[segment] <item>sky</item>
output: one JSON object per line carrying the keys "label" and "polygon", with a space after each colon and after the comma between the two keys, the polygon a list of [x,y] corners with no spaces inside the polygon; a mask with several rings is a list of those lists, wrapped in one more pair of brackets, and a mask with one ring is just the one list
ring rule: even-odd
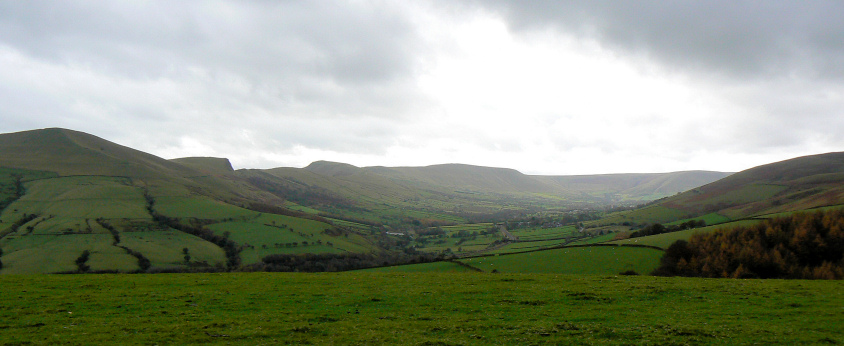
{"label": "sky", "polygon": [[367,1],[46,1],[0,1],[0,133],[55,127],[77,130],[168,159],[192,156],[227,157],[235,168],[303,167],[319,159],[363,166],[420,166],[447,163],[513,168],[527,174],[559,175],[710,170],[732,172],[804,155],[844,150],[844,1],[477,1],[467,0]]}

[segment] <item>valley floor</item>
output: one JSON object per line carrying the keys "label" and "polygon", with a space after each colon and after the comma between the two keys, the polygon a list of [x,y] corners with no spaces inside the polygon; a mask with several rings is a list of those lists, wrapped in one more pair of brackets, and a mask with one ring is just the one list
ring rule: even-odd
{"label": "valley floor", "polygon": [[562,343],[571,344],[690,344],[713,343],[744,344],[834,344],[844,342],[844,292],[839,281],[808,281],[665,278],[641,276],[454,273],[407,273],[397,274],[348,272],[315,274],[265,273],[121,275],[2,275],[0,284],[0,344],[401,344],[424,345],[512,344]]}

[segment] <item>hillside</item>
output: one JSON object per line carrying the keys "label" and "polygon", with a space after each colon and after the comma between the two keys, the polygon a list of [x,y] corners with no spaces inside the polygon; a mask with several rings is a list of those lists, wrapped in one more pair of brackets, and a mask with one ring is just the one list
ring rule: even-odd
{"label": "hillside", "polygon": [[369,252],[378,250],[371,236],[333,225],[326,220],[298,214],[280,207],[284,200],[234,177],[227,160],[206,158],[167,160],[75,131],[59,129],[46,129],[0,135],[0,248],[2,252],[2,273],[29,273],[74,271],[84,268],[95,271],[209,270],[213,268],[235,267],[258,262],[265,255],[308,252],[319,253]]}
{"label": "hillside", "polygon": [[180,158],[169,160],[171,161],[194,169],[200,171],[211,174],[229,174],[235,172],[229,160],[225,158],[203,157],[189,157],[187,158]]}
{"label": "hillside", "polygon": [[369,167],[365,169],[396,181],[412,184],[422,187],[444,187],[452,190],[468,192],[502,194],[521,194],[540,193],[558,196],[562,198],[573,195],[560,185],[551,184],[511,169],[486,167],[458,164],[445,164],[420,167]]}
{"label": "hillside", "polygon": [[566,187],[571,190],[599,198],[603,198],[610,202],[639,201],[650,201],[669,196],[719,180],[730,175],[731,173],[708,171],[680,171],[682,172],[662,173],[623,174],[561,176],[544,176],[540,178]]}
{"label": "hillside", "polygon": [[0,167],[7,167],[40,171],[51,171],[61,176],[84,175],[97,175],[120,176],[135,178],[159,178],[165,176],[173,178],[195,175],[194,171],[186,167],[137,150],[115,144],[85,133],[64,129],[53,128],[0,135]]}
{"label": "hillside", "polygon": [[647,207],[635,211],[619,214],[602,222],[620,222],[625,220],[632,223],[669,222],[681,219],[709,217],[719,218],[721,222],[834,205],[840,205],[844,200],[844,153],[837,152],[796,158],[760,166],[736,173],[725,178],[659,201]]}
{"label": "hillside", "polygon": [[89,268],[96,271],[216,270],[258,264],[265,256],[277,254],[374,252],[405,247],[409,241],[385,234],[389,231],[483,220],[492,221],[539,211],[596,208],[621,200],[637,200],[685,188],[700,181],[698,175],[685,172],[654,175],[627,175],[571,178],[532,176],[510,169],[451,164],[422,167],[361,167],[319,160],[304,168],[248,169],[234,170],[226,158],[193,157],[168,160],[80,132],[53,128],[0,135],[0,246],[4,273],[59,272]]}
{"label": "hillside", "polygon": [[761,166],[744,171],[718,181],[687,192],[661,203],[663,206],[680,209],[691,213],[700,214],[715,212],[734,219],[764,214],[800,210],[830,205],[840,204],[844,198],[844,153],[829,153],[819,155],[807,156]]}
{"label": "hillside", "polygon": [[341,205],[358,208],[357,217],[370,218],[365,211],[378,211],[374,214],[383,214],[385,206],[421,211],[438,215],[416,215],[411,218],[440,218],[442,213],[472,218],[482,215],[496,214],[500,217],[544,209],[599,208],[608,204],[633,203],[652,200],[681,192],[724,177],[729,173],[699,171],[653,174],[626,174],[583,176],[532,176],[510,169],[454,164],[448,164],[419,167],[359,167],[342,163],[318,161],[302,169],[280,168],[264,170],[274,178],[262,177],[254,170],[238,172],[283,196],[295,196],[295,202],[321,209],[333,209],[332,213],[344,213],[334,207]]}

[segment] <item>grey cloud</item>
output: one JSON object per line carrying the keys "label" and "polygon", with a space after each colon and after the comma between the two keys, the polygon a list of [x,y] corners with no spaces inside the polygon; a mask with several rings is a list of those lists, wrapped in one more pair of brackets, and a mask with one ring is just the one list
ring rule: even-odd
{"label": "grey cloud", "polygon": [[564,1],[541,0],[537,1],[503,1],[479,2],[501,13],[516,30],[528,30],[551,26],[597,40],[612,47],[636,54],[642,54],[680,69],[698,69],[746,78],[801,74],[809,77],[844,78],[844,17],[844,3],[837,1]]}
{"label": "grey cloud", "polygon": [[[270,88],[274,90],[272,97],[287,101],[318,102],[328,106],[345,107],[348,101],[364,100],[367,105],[383,103],[377,93],[388,90],[394,94],[408,91],[407,83],[413,70],[418,39],[402,9],[385,3],[378,6],[361,6],[341,1],[319,2],[67,2],[3,2],[0,6],[0,41],[28,54],[54,63],[80,65],[111,75],[118,74],[132,79],[189,78],[196,69],[213,77],[228,74],[242,76],[252,89]],[[357,104],[360,113],[371,113],[373,107]]]}
{"label": "grey cloud", "polygon": [[[416,116],[428,101],[415,88],[416,63],[426,51],[403,4],[384,2],[365,3],[341,1],[298,2],[294,1],[135,2],[35,1],[31,2],[0,2],[0,53],[11,51],[22,56],[21,66],[49,66],[54,75],[37,75],[46,79],[31,90],[20,89],[20,79],[35,76],[10,70],[0,74],[0,90],[9,89],[0,97],[14,100],[0,106],[0,127],[4,132],[59,125],[93,133],[121,143],[168,157],[185,150],[183,138],[221,153],[236,153],[238,149],[271,153],[288,152],[297,146],[346,153],[382,154],[392,142],[398,120]],[[234,134],[241,130],[252,131],[255,142]],[[94,109],[78,109],[79,104]]]}
{"label": "grey cloud", "polygon": [[[500,0],[491,2],[469,2],[501,15],[514,32],[526,33],[549,28],[581,38],[592,40],[624,57],[642,58],[658,64],[663,70],[688,76],[695,84],[731,105],[736,114],[729,120],[722,114],[713,114],[714,118],[727,120],[726,124],[704,124],[684,131],[697,134],[706,141],[689,143],[681,138],[675,140],[679,147],[687,146],[687,152],[701,145],[727,152],[775,152],[785,149],[805,148],[810,143],[837,151],[844,145],[844,136],[838,135],[844,127],[844,90],[841,86],[844,81],[844,2],[836,1],[516,1]],[[674,133],[659,136],[678,137]]]}

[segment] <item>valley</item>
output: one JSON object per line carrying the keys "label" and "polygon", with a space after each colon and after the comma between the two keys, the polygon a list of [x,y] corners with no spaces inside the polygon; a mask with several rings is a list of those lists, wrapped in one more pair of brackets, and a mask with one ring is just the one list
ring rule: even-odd
{"label": "valley", "polygon": [[[227,159],[196,157],[166,160],[80,132],[62,129],[46,129],[0,135],[0,180],[3,196],[0,233],[3,274],[72,272],[78,268],[74,260],[85,250],[91,253],[86,265],[90,272],[107,272],[229,270],[260,263],[267,255],[310,253],[318,254],[373,253],[388,251],[422,252],[437,256],[463,256],[486,253],[487,248],[498,245],[497,253],[563,245],[588,236],[559,227],[540,237],[522,236],[531,243],[507,244],[498,236],[508,228],[500,222],[524,215],[595,215],[612,203],[633,204],[656,195],[667,196],[728,174],[705,172],[564,177],[528,176],[514,170],[451,164],[425,167],[360,167],[324,161],[316,162],[304,168],[248,169],[234,170]],[[436,240],[422,234],[443,229]],[[495,228],[478,237],[482,227]]]}
{"label": "valley", "polygon": [[[839,215],[844,203],[844,154],[832,153],[792,159],[735,173],[701,172],[560,177],[528,176],[513,170],[452,164],[426,167],[358,167],[334,162],[316,162],[304,168],[234,169],[226,158],[195,157],[167,160],[72,130],[48,129],[0,135],[0,301],[0,341],[7,343],[115,343],[130,337],[137,343],[213,344],[266,343],[523,344],[544,343],[655,344],[722,343],[843,343],[838,309],[844,300],[835,281],[711,279],[649,276],[670,264],[687,271],[683,259],[706,254],[676,253],[677,244],[710,235],[714,240],[733,228],[801,222],[789,236],[806,245],[807,234],[821,230],[830,244],[844,240],[829,215]],[[839,279],[844,275],[831,261],[782,272],[787,278],[802,274]],[[729,277],[754,277],[768,266],[746,267],[724,269]],[[806,217],[821,219],[834,230],[804,228]],[[805,256],[804,247],[790,252],[780,244],[774,256]],[[824,258],[836,258],[841,249],[826,248]],[[768,258],[757,243],[754,256]],[[745,244],[725,244],[732,250]]]}
{"label": "valley", "polygon": [[[801,211],[836,207],[844,202],[844,154],[833,153],[797,158],[732,174],[705,171],[650,174],[620,174],[589,176],[531,176],[509,169],[450,164],[421,167],[360,167],[321,160],[303,168],[234,169],[225,158],[192,157],[166,160],[83,133],[62,129],[47,129],[0,135],[0,206],[1,274],[98,272],[131,273],[278,270],[298,270],[282,263],[309,263],[306,268],[360,268],[387,265],[390,271],[438,267],[419,263],[403,269],[399,264],[449,260],[462,268],[480,272],[542,273],[647,274],[656,268],[663,251],[676,241],[687,239],[693,234],[756,222]],[[646,229],[659,226],[653,235],[638,236]],[[292,256],[311,255],[305,262]]]}

